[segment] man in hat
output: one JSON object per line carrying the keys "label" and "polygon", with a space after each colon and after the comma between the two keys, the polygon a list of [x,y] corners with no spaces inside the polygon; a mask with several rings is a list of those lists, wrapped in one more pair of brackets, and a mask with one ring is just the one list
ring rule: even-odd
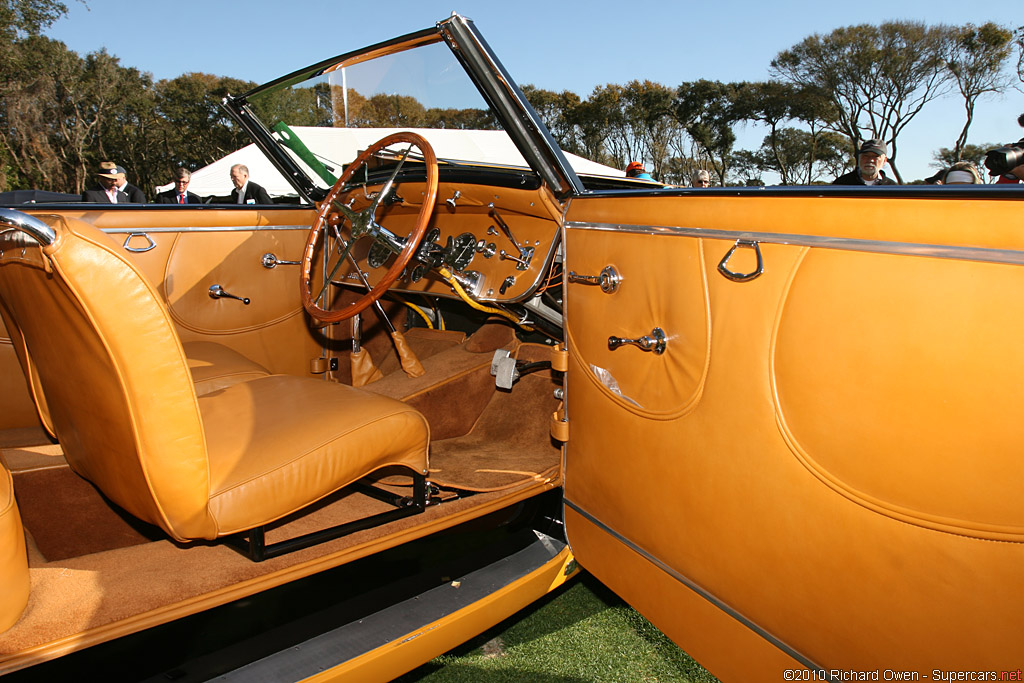
{"label": "man in hat", "polygon": [[126,182],[126,170],[118,164],[115,168],[120,177],[117,183],[118,189],[127,195],[129,203],[147,203],[147,199],[143,191],[139,188]]}
{"label": "man in hat", "polygon": [[626,170],[626,177],[647,180],[653,180],[653,177],[646,170],[641,162],[633,161],[628,164]]}
{"label": "man in hat", "polygon": [[832,184],[839,185],[897,185],[897,182],[885,176],[882,167],[887,163],[887,148],[884,142],[878,139],[869,139],[862,144],[857,155],[857,167],[852,171],[836,178]]}
{"label": "man in hat", "polygon": [[95,174],[97,181],[97,185],[84,191],[82,195],[82,202],[117,203],[129,203],[129,196],[118,188],[118,181],[124,179],[124,172],[119,173],[117,165],[112,162],[106,161],[101,163],[98,170]]}

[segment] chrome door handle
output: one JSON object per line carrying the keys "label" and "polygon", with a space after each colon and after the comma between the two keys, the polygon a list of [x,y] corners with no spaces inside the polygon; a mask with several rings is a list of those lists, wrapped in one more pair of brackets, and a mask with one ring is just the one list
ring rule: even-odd
{"label": "chrome door handle", "polygon": [[618,288],[622,280],[620,275],[613,265],[609,265],[602,269],[601,273],[597,276],[581,275],[573,271],[569,271],[568,280],[571,283],[578,283],[599,285],[602,291],[609,294],[614,293]]}
{"label": "chrome door handle", "polygon": [[271,269],[279,265],[301,265],[301,261],[293,261],[278,259],[274,253],[265,253],[261,259],[261,263],[266,269]]}
{"label": "chrome door handle", "polygon": [[[758,242],[754,241],[738,239],[718,265],[717,269],[725,278],[738,282],[747,282],[757,278],[764,272],[763,261]],[[745,274],[734,272],[728,269],[727,264],[730,259],[735,252],[740,247],[754,249],[756,257],[756,263],[755,270]]]}
{"label": "chrome door handle", "polygon": [[[156,245],[152,238],[145,232],[133,232],[127,236],[123,244],[123,248],[128,251],[134,253],[144,253],[149,251],[156,247]],[[131,241],[135,238],[141,238],[139,237],[147,239],[147,245],[143,247],[137,247],[129,246]]]}
{"label": "chrome door handle", "polygon": [[611,336],[608,339],[608,349],[614,350],[624,345],[633,345],[645,351],[652,351],[656,354],[660,355],[666,350],[667,340],[665,333],[661,328],[656,327],[652,331],[650,335],[646,335],[636,339],[630,339]]}
{"label": "chrome door handle", "polygon": [[209,289],[209,296],[214,299],[227,298],[238,300],[246,305],[250,305],[250,299],[246,297],[241,297],[230,294],[219,284],[214,284]]}

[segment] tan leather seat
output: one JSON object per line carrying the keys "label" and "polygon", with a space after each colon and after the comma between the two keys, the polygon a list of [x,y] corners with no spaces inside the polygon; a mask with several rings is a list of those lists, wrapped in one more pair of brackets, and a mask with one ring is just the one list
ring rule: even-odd
{"label": "tan leather seat", "polygon": [[27,603],[29,595],[29,574],[24,533],[14,495],[11,473],[0,462],[0,587],[0,632],[4,631],[17,621]]}
{"label": "tan leather seat", "polygon": [[198,341],[189,341],[182,344],[197,395],[201,396],[239,383],[266,376],[271,374],[266,368],[225,346],[214,342]]}
{"label": "tan leather seat", "polygon": [[[260,527],[294,512],[386,465],[406,466],[421,488],[427,468],[428,426],[422,415],[403,403],[321,380],[268,374],[260,366],[242,367],[231,378],[213,377],[197,392],[187,359],[166,308],[153,287],[101,232],[79,220],[56,218],[41,246],[15,229],[0,233],[0,310],[9,329],[16,329],[33,363],[22,366],[36,370],[57,437],[72,468],[125,510],[162,528],[176,540],[211,539]],[[10,211],[0,218],[11,224]],[[205,348],[216,356],[221,350]]]}

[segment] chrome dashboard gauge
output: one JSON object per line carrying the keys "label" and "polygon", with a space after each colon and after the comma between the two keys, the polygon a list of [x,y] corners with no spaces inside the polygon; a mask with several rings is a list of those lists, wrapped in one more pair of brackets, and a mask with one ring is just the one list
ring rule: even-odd
{"label": "chrome dashboard gauge", "polygon": [[409,276],[409,280],[413,283],[417,282],[422,279],[424,275],[428,272],[428,267],[422,264],[419,264],[413,268]]}
{"label": "chrome dashboard gauge", "polygon": [[461,234],[455,238],[449,238],[444,250],[444,263],[450,266],[455,270],[460,271],[469,266],[475,254],[477,241],[475,236],[469,232]]}
{"label": "chrome dashboard gauge", "polygon": [[392,254],[391,249],[384,245],[379,243],[374,243],[369,250],[367,257],[367,261],[370,266],[374,268],[378,268],[384,265]]}
{"label": "chrome dashboard gauge", "polygon": [[430,229],[426,234],[422,242],[416,255],[416,259],[427,266],[428,268],[435,267],[441,264],[443,259],[444,248],[437,242],[440,237],[440,229],[435,227]]}

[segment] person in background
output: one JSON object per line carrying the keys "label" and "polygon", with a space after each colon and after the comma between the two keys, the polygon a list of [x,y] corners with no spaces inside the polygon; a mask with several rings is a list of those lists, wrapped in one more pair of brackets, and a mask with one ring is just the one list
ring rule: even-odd
{"label": "person in background", "polygon": [[647,172],[641,162],[633,161],[628,164],[626,170],[626,177],[647,180],[654,180],[652,176]]}
{"label": "person in background", "polygon": [[832,184],[837,185],[875,185],[879,186],[890,185],[897,185],[897,182],[887,177],[882,169],[887,162],[887,148],[884,142],[878,139],[871,139],[865,141],[861,146],[856,157],[857,167],[852,171],[836,178]]}
{"label": "person in background", "polygon": [[120,177],[117,182],[118,189],[127,195],[129,203],[141,203],[143,204],[148,202],[144,192],[139,188],[126,182],[126,170],[118,164],[115,168]]}
{"label": "person in background", "polygon": [[128,203],[129,199],[126,194],[118,189],[118,180],[123,179],[123,174],[119,173],[117,165],[112,162],[107,161],[101,163],[96,173],[97,184],[83,192],[81,200],[84,202],[115,203]]}
{"label": "person in background", "polygon": [[249,180],[249,171],[246,165],[234,164],[230,170],[231,180],[235,188],[230,195],[229,203],[248,204],[272,204],[271,200],[266,190],[261,186]]}
{"label": "person in background", "polygon": [[[1024,181],[1024,164],[1020,164],[1005,173],[999,174],[994,184],[1017,184]],[[1019,149],[1024,149],[1024,137],[1018,142],[1007,147]],[[1017,120],[1024,127],[1024,114]],[[990,172],[990,175],[997,175],[994,173]],[[986,165],[988,165],[988,161],[986,158]]]}
{"label": "person in background", "polygon": [[703,188],[710,187],[710,175],[708,171],[702,169],[693,173],[691,177],[691,186],[697,188]]}
{"label": "person in background", "polygon": [[944,172],[940,183],[946,185],[973,184],[983,184],[984,182],[976,166],[971,161],[961,161],[953,164]]}
{"label": "person in background", "polygon": [[174,187],[172,189],[159,193],[156,198],[156,203],[169,204],[198,204],[202,203],[202,198],[191,192],[187,191],[191,176],[191,171],[182,167],[178,167],[175,171]]}

